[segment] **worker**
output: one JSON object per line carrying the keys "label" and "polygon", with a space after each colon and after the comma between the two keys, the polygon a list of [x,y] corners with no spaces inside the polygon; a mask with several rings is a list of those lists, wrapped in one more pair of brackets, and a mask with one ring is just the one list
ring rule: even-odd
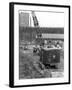
{"label": "worker", "polygon": [[61,47],[59,43],[58,41],[56,44],[57,49],[58,48],[62,48]]}
{"label": "worker", "polygon": [[53,46],[51,41],[49,41],[47,49],[48,48],[54,48],[54,44]]}

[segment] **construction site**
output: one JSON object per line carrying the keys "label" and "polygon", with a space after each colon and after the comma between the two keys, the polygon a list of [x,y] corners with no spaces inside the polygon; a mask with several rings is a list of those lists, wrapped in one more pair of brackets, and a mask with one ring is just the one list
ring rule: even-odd
{"label": "construction site", "polygon": [[19,79],[24,79],[41,78],[56,78],[63,77],[64,75],[64,29],[63,25],[62,27],[57,26],[53,27],[48,27],[44,26],[42,27],[39,22],[39,20],[37,16],[38,16],[35,11],[20,11],[19,14]]}

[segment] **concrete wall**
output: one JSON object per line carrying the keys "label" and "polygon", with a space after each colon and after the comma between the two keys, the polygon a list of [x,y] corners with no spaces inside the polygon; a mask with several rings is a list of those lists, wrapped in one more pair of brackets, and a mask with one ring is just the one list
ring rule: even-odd
{"label": "concrete wall", "polygon": [[29,25],[29,13],[25,13],[21,12],[23,13],[19,13],[19,26],[24,27],[28,27]]}

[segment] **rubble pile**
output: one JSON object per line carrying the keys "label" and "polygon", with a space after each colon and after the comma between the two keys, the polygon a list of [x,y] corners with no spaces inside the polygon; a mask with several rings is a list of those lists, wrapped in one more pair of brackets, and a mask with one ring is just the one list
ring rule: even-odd
{"label": "rubble pile", "polygon": [[27,79],[36,78],[40,78],[51,77],[51,72],[47,70],[49,69],[46,69],[42,63],[40,61],[34,60],[34,58],[30,56],[22,54],[21,52],[20,55],[19,59],[20,58],[19,60],[20,62],[19,66],[20,64],[19,68],[20,66],[19,71],[19,78],[22,79]]}

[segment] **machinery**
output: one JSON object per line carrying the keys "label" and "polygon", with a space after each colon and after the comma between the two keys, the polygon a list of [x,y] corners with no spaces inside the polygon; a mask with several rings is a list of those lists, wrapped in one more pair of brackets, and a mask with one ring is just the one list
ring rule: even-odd
{"label": "machinery", "polygon": [[[40,27],[36,16],[34,11],[32,11],[32,16],[34,24],[34,27],[38,27],[39,28]],[[42,35],[39,30],[38,28],[36,31],[36,38],[41,38],[42,36]]]}
{"label": "machinery", "polygon": [[[40,56],[40,61],[46,66],[56,66],[59,62],[60,64],[60,52],[61,48],[53,47],[55,48],[49,47],[50,48],[44,47],[44,43],[42,42],[41,41],[40,48],[35,47],[34,49],[34,53],[38,52],[36,51],[39,50],[39,53],[38,53]],[[32,17],[34,22],[34,26],[37,27],[38,27],[36,33],[36,40],[38,38],[40,41],[42,39],[42,35],[39,30],[38,28],[40,28],[39,25],[37,18],[34,11],[32,11]]]}

